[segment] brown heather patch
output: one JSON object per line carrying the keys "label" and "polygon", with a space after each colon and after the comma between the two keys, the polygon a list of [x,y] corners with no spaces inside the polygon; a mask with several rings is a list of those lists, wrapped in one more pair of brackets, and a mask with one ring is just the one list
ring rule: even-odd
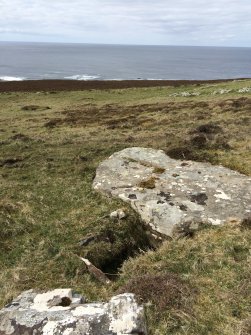
{"label": "brown heather patch", "polygon": [[140,187],[150,189],[154,189],[155,187],[155,183],[157,179],[156,177],[151,177],[145,180],[143,180],[137,185]]}
{"label": "brown heather patch", "polygon": [[251,317],[243,321],[242,325],[241,326],[241,330],[239,334],[242,335],[251,335]]}
{"label": "brown heather patch", "polygon": [[24,106],[20,109],[23,111],[41,111],[50,109],[50,107],[46,106],[31,105],[27,105],[25,106]]}
{"label": "brown heather patch", "polygon": [[242,221],[241,223],[241,227],[244,229],[251,229],[251,215],[247,215]]}
{"label": "brown heather patch", "polygon": [[[204,101],[189,98],[184,101],[172,101],[149,104],[128,105],[107,103],[100,106],[92,104],[78,105],[76,109],[66,108],[60,112],[61,117],[51,118],[43,125],[50,129],[70,127],[86,133],[90,131],[92,137],[91,142],[97,142],[110,143],[112,137],[116,139],[119,145],[124,141],[131,146],[149,146],[164,149],[172,158],[183,159],[191,159],[201,161],[209,161],[214,164],[219,164],[222,158],[227,166],[224,156],[228,156],[229,168],[233,167],[242,172],[247,173],[242,166],[242,158],[236,157],[240,154],[246,155],[248,150],[247,140],[249,131],[250,113],[250,99],[245,97],[226,99],[214,97],[214,100]],[[234,155],[238,146],[238,155]],[[231,151],[230,155],[226,155],[226,151]],[[90,129],[100,130],[95,133]],[[242,128],[241,135],[238,128]],[[235,117],[238,111],[238,118]]]}
{"label": "brown heather patch", "polygon": [[[186,331],[195,334],[235,335],[240,333],[241,325],[250,315],[251,284],[250,279],[249,249],[251,241],[250,231],[242,231],[241,225],[228,225],[215,228],[209,227],[198,232],[192,238],[167,241],[156,251],[150,251],[136,259],[127,261],[122,268],[121,281],[129,282],[142,277],[163,275],[165,273],[173,273],[183,279],[190,288],[190,294],[186,303],[193,309],[192,315],[183,309],[175,312],[168,308],[162,311],[162,321],[158,320],[160,313],[154,314],[150,312],[151,324],[151,334],[155,334],[156,329],[161,329],[160,334],[182,334]],[[132,284],[130,289],[134,292]],[[161,291],[165,296],[165,290]],[[194,291],[194,287],[199,289]]]}
{"label": "brown heather patch", "polygon": [[155,275],[150,274],[142,276],[137,276],[131,279],[123,286],[119,289],[118,293],[123,293],[127,292],[134,293],[138,299],[139,303],[152,303],[157,312],[162,312],[165,310],[175,309],[176,310],[182,310],[187,312],[192,313],[192,308],[191,303],[196,293],[196,290],[190,287],[188,283],[181,279],[179,275],[171,273],[163,273],[165,274]]}
{"label": "brown heather patch", "polygon": [[22,162],[23,162],[25,158],[21,157],[10,157],[1,161],[0,162],[0,167],[4,167],[2,166],[9,167],[13,167],[17,166]]}

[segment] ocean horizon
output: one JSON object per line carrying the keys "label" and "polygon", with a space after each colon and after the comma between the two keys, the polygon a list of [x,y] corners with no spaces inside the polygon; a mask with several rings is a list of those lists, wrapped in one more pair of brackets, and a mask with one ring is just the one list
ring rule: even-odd
{"label": "ocean horizon", "polygon": [[4,42],[0,42],[0,81],[12,81],[56,79],[88,81],[86,80],[203,80],[224,79],[251,78],[251,47],[201,47],[193,46],[129,45],[62,43]]}

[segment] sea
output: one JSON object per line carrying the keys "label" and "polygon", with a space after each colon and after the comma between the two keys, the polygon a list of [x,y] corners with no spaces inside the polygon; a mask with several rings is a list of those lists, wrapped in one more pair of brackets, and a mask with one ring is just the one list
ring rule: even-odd
{"label": "sea", "polygon": [[156,46],[116,45],[43,43],[0,42],[0,81],[12,81],[54,79],[81,80],[179,80],[183,79],[190,80],[200,80],[242,78],[251,78],[251,48],[225,47]]}

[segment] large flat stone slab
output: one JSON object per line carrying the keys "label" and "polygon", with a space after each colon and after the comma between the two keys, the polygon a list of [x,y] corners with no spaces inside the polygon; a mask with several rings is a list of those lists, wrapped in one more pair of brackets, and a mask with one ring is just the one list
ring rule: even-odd
{"label": "large flat stone slab", "polygon": [[175,227],[190,222],[197,222],[216,225],[222,224],[230,218],[242,219],[251,213],[251,178],[221,166],[214,166],[208,163],[174,160],[167,156],[163,151],[146,148],[135,147],[125,149],[114,154],[99,165],[93,185],[94,189],[110,196],[119,198],[130,204],[140,215],[143,221],[156,231],[172,237]]}
{"label": "large flat stone slab", "polygon": [[139,306],[136,302],[133,294],[127,293],[113,297],[108,303],[92,303],[86,304],[81,296],[74,295],[71,289],[57,289],[45,293],[39,294],[31,290],[24,292],[8,305],[0,311],[0,335],[100,335],[115,335],[136,334],[147,335],[143,307]]}

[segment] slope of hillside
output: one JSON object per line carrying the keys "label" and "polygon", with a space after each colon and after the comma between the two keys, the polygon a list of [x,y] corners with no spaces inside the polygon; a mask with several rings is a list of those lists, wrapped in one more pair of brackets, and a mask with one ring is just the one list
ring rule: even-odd
{"label": "slope of hillside", "polygon": [[[0,305],[4,305],[23,290],[34,288],[43,290],[60,287],[70,287],[92,300],[106,299],[117,292],[133,291],[146,305],[150,334],[180,334],[249,335],[251,330],[250,307],[250,247],[251,243],[250,220],[242,223],[232,221],[229,225],[202,230],[190,238],[166,241],[161,245],[154,243],[134,212],[129,207],[127,219],[115,222],[109,218],[110,212],[126,205],[118,201],[105,198],[91,189],[97,165],[114,152],[132,146],[150,147],[163,150],[173,158],[205,161],[226,166],[247,175],[251,174],[250,116],[251,112],[251,79],[224,83],[202,84],[174,87],[159,87],[61,92],[0,93],[0,181],[1,185],[0,212],[0,288]],[[110,275],[114,282],[109,286],[105,286],[95,280],[88,272],[78,256],[87,257],[98,267]],[[85,246],[81,241],[93,237],[92,242]]]}

